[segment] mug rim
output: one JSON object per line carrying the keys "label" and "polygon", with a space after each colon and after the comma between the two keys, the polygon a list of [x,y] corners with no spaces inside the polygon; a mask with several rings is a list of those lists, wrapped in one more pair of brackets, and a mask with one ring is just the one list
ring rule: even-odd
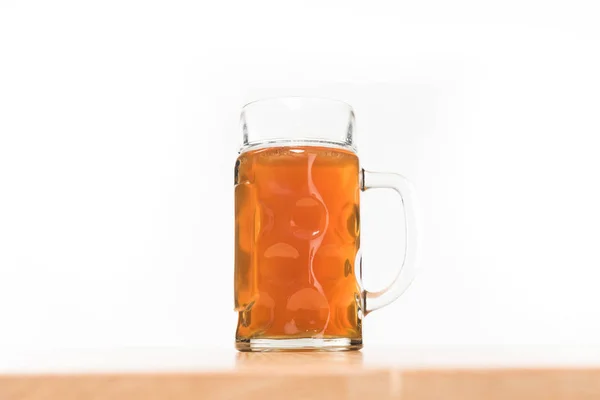
{"label": "mug rim", "polygon": [[[237,153],[242,153],[248,150],[266,147],[313,146],[329,147],[346,149],[356,153],[357,151],[354,136],[355,114],[351,105],[344,101],[332,98],[309,96],[279,96],[261,98],[245,104],[241,110],[240,121],[243,137],[242,144]],[[259,116],[258,120],[264,122],[265,116],[272,115],[280,119],[277,123],[281,124],[281,119],[286,119],[288,115],[293,116],[302,116],[290,119],[291,132],[295,130],[296,135],[292,133],[283,134],[279,132],[288,132],[286,127],[277,131],[262,135],[249,135],[248,116]],[[327,130],[320,131],[319,123],[336,121],[332,132],[338,132],[332,136]],[[307,130],[296,129],[301,126],[296,118],[305,118],[309,121],[319,121],[310,124]]]}
{"label": "mug rim", "polygon": [[348,102],[338,99],[330,97],[312,96],[299,96],[276,96],[259,98],[246,103],[241,108],[242,112],[249,107],[260,104],[265,104],[271,102],[301,101],[306,103],[315,102],[331,103],[345,106],[350,112],[354,111],[352,106]]}

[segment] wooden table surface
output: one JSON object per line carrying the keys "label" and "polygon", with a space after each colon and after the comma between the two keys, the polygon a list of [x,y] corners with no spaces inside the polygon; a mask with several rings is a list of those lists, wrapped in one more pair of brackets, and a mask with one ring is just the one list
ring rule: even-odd
{"label": "wooden table surface", "polygon": [[50,399],[70,400],[103,399],[263,399],[267,398],[286,399],[459,399],[512,399],[600,399],[600,348],[529,347],[403,348],[367,348],[360,352],[324,353],[237,353],[231,349],[113,349],[89,351],[78,349],[20,353],[0,355],[0,400],[27,400]]}

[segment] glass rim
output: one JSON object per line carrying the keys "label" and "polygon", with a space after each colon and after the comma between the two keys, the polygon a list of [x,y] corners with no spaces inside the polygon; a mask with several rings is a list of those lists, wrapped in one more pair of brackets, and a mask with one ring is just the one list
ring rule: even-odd
{"label": "glass rim", "polygon": [[[240,120],[243,136],[242,144],[239,153],[258,148],[280,146],[284,147],[300,145],[305,146],[320,146],[346,149],[356,153],[356,145],[353,138],[353,129],[355,112],[351,105],[344,101],[334,98],[314,96],[276,96],[260,98],[245,104],[241,110]],[[279,132],[262,135],[249,135],[248,124],[248,116],[259,115],[258,122],[268,117],[270,113],[285,119],[288,115],[296,115],[309,121],[319,121],[330,114],[335,118],[327,118],[328,122],[334,121],[335,125],[332,132],[339,133],[332,135],[326,132],[313,129],[315,124],[309,123],[308,130],[299,132],[296,125],[289,129],[297,134],[283,134]],[[343,120],[338,117],[344,115]],[[343,127],[341,121],[345,124]],[[293,117],[290,121],[294,121]]]}
{"label": "glass rim", "polygon": [[251,106],[273,102],[277,102],[294,101],[294,100],[308,103],[311,102],[318,102],[334,104],[342,105],[346,107],[350,112],[354,112],[353,108],[348,102],[338,99],[330,97],[312,96],[302,96],[279,96],[265,97],[256,99],[244,104],[241,108],[242,112]]}

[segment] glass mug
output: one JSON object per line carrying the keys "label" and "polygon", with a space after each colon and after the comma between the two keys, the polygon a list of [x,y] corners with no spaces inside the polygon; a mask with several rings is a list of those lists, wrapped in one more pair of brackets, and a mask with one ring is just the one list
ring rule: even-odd
{"label": "glass mug", "polygon": [[[336,100],[290,97],[261,100],[247,104],[242,110],[241,121],[243,141],[235,166],[235,309],[238,313],[236,348],[241,351],[294,350],[353,350],[362,348],[362,318],[369,313],[394,301],[408,288],[415,275],[417,234],[412,185],[402,175],[367,171],[360,167],[355,145],[354,112],[348,104]],[[405,218],[405,255],[400,261],[396,279],[385,289],[374,293],[361,288],[362,262],[360,248],[360,193],[371,188],[391,188],[399,194]]]}

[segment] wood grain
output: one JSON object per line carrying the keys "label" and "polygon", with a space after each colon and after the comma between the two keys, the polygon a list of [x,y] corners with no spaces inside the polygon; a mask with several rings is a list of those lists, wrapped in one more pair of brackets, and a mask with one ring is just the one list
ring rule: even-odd
{"label": "wood grain", "polygon": [[196,399],[245,399],[249,400],[270,398],[301,399],[363,399],[373,397],[380,399],[389,399],[391,394],[389,388],[390,374],[376,371],[357,375],[279,374],[268,376],[263,374],[247,373],[238,375],[215,373],[188,375],[109,375],[87,376],[48,376],[6,377],[0,378],[0,399],[5,400],[33,400],[50,399],[65,400],[106,399],[119,400],[142,399],[154,400],[163,399],[181,400]]}
{"label": "wood grain", "polygon": [[529,370],[516,369],[512,370],[466,370],[444,371],[406,371],[402,373],[402,399],[419,400],[459,399],[512,400],[564,400],[571,399],[583,400],[600,399],[600,369],[538,370]]}
{"label": "wood grain", "polygon": [[577,400],[600,399],[600,368],[592,366],[546,367],[454,367],[419,366],[393,362],[402,358],[390,351],[390,362],[365,362],[362,352],[347,353],[294,353],[256,354],[238,353],[231,367],[206,368],[194,371],[146,372],[106,372],[84,373],[72,372],[53,373],[25,373],[0,375],[0,400],[96,400],[167,399],[171,400],[222,399],[354,399],[449,400],[526,400],[536,399],[551,400]]}

